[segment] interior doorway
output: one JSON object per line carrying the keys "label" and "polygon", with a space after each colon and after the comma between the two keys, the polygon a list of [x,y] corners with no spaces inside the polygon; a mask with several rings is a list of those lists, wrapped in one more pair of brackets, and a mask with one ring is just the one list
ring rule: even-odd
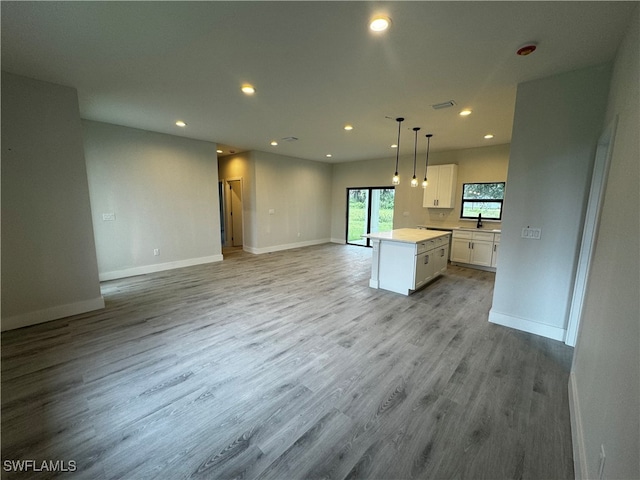
{"label": "interior doorway", "polygon": [[393,218],[395,195],[395,187],[364,187],[360,188],[347,188],[346,244],[371,247],[370,239],[362,237],[366,234],[393,230]]}
{"label": "interior doorway", "polygon": [[575,281],[565,339],[565,344],[575,347],[587,288],[587,283],[598,230],[601,210],[603,202],[617,124],[617,116],[612,123],[607,127],[599,139],[597,146],[593,170],[592,179],[585,218],[582,238]]}
{"label": "interior doorway", "polygon": [[224,225],[223,229],[224,235],[224,247],[243,247],[243,204],[242,179],[228,179],[224,181],[225,188],[224,203]]}

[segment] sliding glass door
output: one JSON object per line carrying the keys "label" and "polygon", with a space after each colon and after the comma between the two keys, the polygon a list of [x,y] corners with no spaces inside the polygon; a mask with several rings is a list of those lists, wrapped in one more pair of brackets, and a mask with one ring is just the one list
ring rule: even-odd
{"label": "sliding glass door", "polygon": [[363,188],[347,188],[347,244],[370,246],[369,239],[361,237],[366,234],[393,230],[394,197],[395,193],[394,187],[367,187]]}

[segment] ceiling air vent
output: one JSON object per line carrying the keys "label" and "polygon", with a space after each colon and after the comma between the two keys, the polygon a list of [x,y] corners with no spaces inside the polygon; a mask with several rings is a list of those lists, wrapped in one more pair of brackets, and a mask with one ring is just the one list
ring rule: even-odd
{"label": "ceiling air vent", "polygon": [[297,137],[293,136],[288,136],[290,137],[286,137],[282,138],[283,141],[292,142],[297,141],[298,139]]}
{"label": "ceiling air vent", "polygon": [[452,106],[456,105],[455,101],[451,100],[449,100],[449,101],[437,104],[431,105],[434,110],[438,110],[452,107]]}

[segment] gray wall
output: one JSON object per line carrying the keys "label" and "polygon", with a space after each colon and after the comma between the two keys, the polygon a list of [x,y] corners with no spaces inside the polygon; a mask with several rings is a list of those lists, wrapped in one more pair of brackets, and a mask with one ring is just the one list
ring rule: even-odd
{"label": "gray wall", "polygon": [[330,164],[306,160],[260,151],[252,151],[223,157],[219,161],[219,177],[224,180],[241,178],[243,187],[243,216],[244,250],[257,254],[329,242],[330,229],[330,208],[332,168]]}
{"label": "gray wall", "polygon": [[571,375],[573,399],[572,412],[574,423],[574,445],[580,465],[582,478],[598,478],[600,445],[604,445],[606,457],[603,478],[640,479],[640,304],[639,300],[640,284],[640,216],[637,211],[640,204],[640,148],[639,143],[640,121],[640,65],[638,53],[640,42],[640,8],[636,8],[634,19],[620,49],[615,63],[607,114],[607,125],[618,115],[617,130],[596,243]]}
{"label": "gray wall", "polygon": [[254,151],[256,182],[256,210],[255,214],[257,237],[255,254],[290,247],[309,245],[328,242],[330,238],[330,210],[332,165],[325,163],[298,159],[266,152]]}
{"label": "gray wall", "polygon": [[[609,66],[597,66],[526,83],[518,86],[501,241],[500,267],[497,271],[490,321],[560,340],[564,339],[582,231],[584,215],[596,144],[602,130],[610,75]],[[522,227],[542,228],[541,240],[521,239]]]}
{"label": "gray wall", "polygon": [[105,305],[100,293],[81,129],[76,89],[39,81],[2,72],[2,305],[2,329],[15,328],[101,308]]}
{"label": "gray wall", "polygon": [[[422,187],[412,188],[409,184],[413,170],[413,155],[401,157],[399,167],[401,182],[395,190],[394,228],[411,228],[421,224],[450,227],[455,226],[469,226],[472,222],[460,220],[460,200],[462,183],[467,182],[506,181],[509,161],[509,144],[440,152],[430,152],[429,165],[436,165],[453,163],[459,165],[455,207],[451,209],[428,209],[423,207],[423,191]],[[390,186],[395,167],[395,157],[337,164],[333,164],[333,181],[331,211],[331,237],[333,242],[344,243],[346,238],[346,188],[353,187]],[[424,162],[421,169],[416,170],[421,180],[424,173]],[[490,223],[491,228],[500,228],[500,222]],[[432,140],[432,148],[437,140],[435,136]]]}
{"label": "gray wall", "polygon": [[[221,249],[216,145],[213,143],[92,121],[83,121],[84,143],[100,279],[104,280],[222,260]],[[115,214],[115,221],[103,221],[103,214]],[[160,254],[155,257],[153,249],[158,249]]]}

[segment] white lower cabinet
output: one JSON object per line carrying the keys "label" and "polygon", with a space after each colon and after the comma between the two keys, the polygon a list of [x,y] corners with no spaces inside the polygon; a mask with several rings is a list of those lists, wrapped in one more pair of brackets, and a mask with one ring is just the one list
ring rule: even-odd
{"label": "white lower cabinet", "polygon": [[[495,267],[494,258],[495,233],[485,232],[463,231],[456,231],[453,231],[451,261],[456,263],[460,263],[485,267]],[[497,247],[496,250],[496,259],[497,261]]]}
{"label": "white lower cabinet", "polygon": [[374,257],[378,257],[377,272],[372,272],[372,276],[377,278],[377,282],[372,279],[370,286],[408,295],[422,287],[439,275],[445,272],[448,264],[449,236],[447,235],[417,243],[409,243],[386,241],[374,242]]}
{"label": "white lower cabinet", "polygon": [[413,290],[417,289],[424,285],[437,276],[445,272],[447,267],[448,259],[448,250],[449,236],[423,242],[417,244],[417,248],[416,263]]}

